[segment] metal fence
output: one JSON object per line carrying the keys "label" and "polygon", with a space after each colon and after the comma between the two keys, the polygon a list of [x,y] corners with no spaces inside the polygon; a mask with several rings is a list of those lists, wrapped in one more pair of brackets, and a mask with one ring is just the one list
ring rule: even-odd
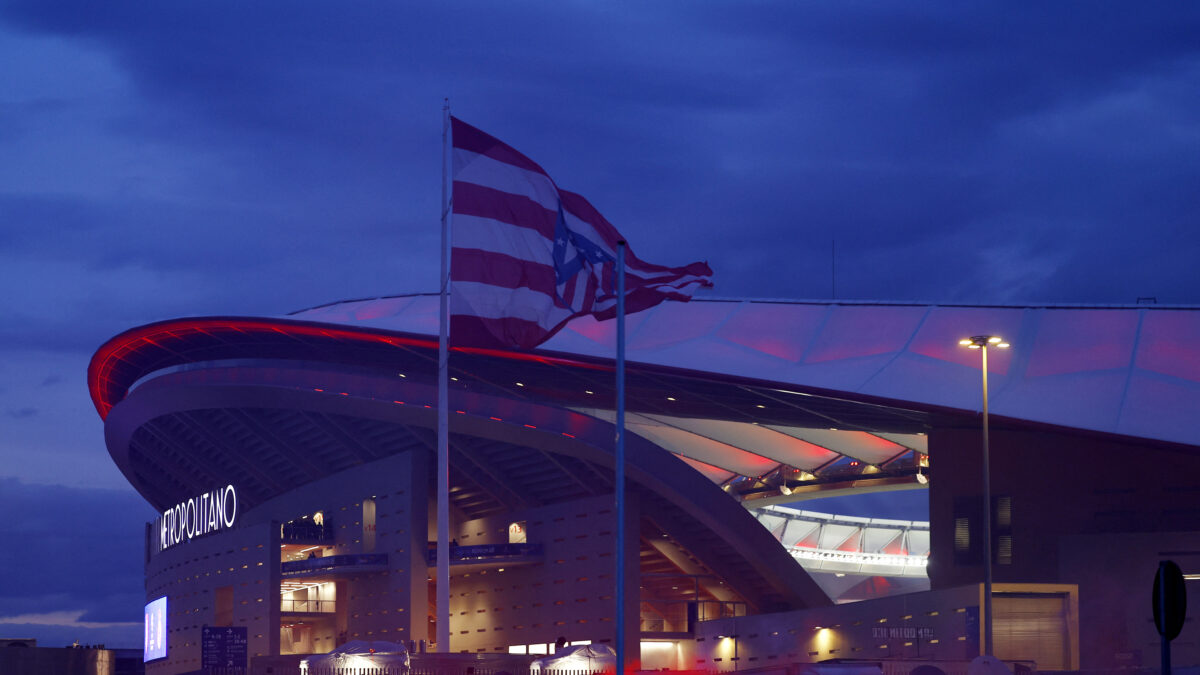
{"label": "metal fence", "polygon": [[[468,668],[464,671],[460,670],[453,670],[449,671],[444,668],[411,668],[400,666],[390,666],[368,667],[346,667],[312,668],[300,675],[611,675],[614,671],[578,670],[552,670],[540,671],[499,669],[497,670]],[[224,673],[214,675],[225,675]]]}
{"label": "metal fence", "polygon": [[611,675],[616,671],[612,670],[561,670],[557,669],[551,670],[511,669],[502,668],[496,669],[484,669],[469,667],[464,670],[448,671],[443,667],[413,667],[410,675],[607,675]]}
{"label": "metal fence", "polygon": [[281,612],[288,613],[333,613],[336,609],[336,600],[305,600],[287,599],[285,598],[281,600]]}
{"label": "metal fence", "polygon": [[[498,561],[510,558],[528,558],[542,555],[542,545],[527,543],[506,543],[502,544],[470,545],[462,546],[452,544],[449,548],[449,556],[451,561]],[[436,548],[430,547],[426,552],[427,563],[431,566],[436,565]]]}
{"label": "metal fence", "polygon": [[301,675],[409,675],[409,669],[400,665],[383,665],[383,667],[361,667],[339,668],[314,668]]}
{"label": "metal fence", "polygon": [[313,541],[324,542],[332,542],[334,538],[334,531],[331,523],[327,522],[319,524],[306,520],[288,522],[281,526],[281,542],[309,542]]}
{"label": "metal fence", "polygon": [[302,560],[281,562],[281,574],[285,577],[293,575],[321,571],[327,571],[339,568],[369,567],[384,566],[388,564],[387,554],[346,554],[330,556],[309,558]]}

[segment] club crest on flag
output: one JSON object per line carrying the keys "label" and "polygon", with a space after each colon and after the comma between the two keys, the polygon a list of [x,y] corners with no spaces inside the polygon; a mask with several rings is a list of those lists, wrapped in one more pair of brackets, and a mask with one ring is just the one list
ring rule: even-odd
{"label": "club crest on flag", "polygon": [[[505,143],[455,118],[451,118],[452,166],[450,296],[450,337],[455,346],[532,349],[552,336],[572,319],[589,313],[600,320],[615,316],[617,302],[615,268],[617,244],[624,238],[583,196],[560,189],[540,166]],[[699,287],[711,286],[711,269],[702,261],[682,267],[668,267],[642,262],[626,247],[626,313],[637,312],[669,299],[687,301]]]}

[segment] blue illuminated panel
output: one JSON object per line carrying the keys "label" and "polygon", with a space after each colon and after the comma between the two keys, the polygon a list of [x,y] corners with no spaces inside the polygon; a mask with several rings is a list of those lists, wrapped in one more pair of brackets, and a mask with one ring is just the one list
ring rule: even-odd
{"label": "blue illuminated panel", "polygon": [[167,654],[167,597],[165,596],[152,601],[145,606],[144,643],[144,662],[166,658]]}

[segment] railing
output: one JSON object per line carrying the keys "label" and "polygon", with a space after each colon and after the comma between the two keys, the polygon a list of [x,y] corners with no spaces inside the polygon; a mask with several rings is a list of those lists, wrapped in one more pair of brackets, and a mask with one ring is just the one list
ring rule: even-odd
{"label": "railing", "polygon": [[[501,562],[506,559],[538,556],[542,554],[542,546],[538,544],[502,544],[459,546],[452,545],[449,550],[450,562],[475,562],[494,561]],[[427,551],[426,557],[428,566],[436,566],[436,548],[431,547]]]}
{"label": "railing", "polygon": [[641,603],[640,614],[640,628],[641,632],[658,633],[676,632],[685,633],[693,629],[689,624],[689,601],[648,599],[644,598]]}
{"label": "railing", "polygon": [[335,610],[335,600],[311,600],[281,599],[281,612],[304,613],[333,613]]}
{"label": "railing", "polygon": [[476,668],[472,667],[450,669],[423,667],[408,667],[397,665],[382,665],[378,666],[348,667],[313,667],[300,670],[301,675],[540,675],[613,675],[615,668],[604,670],[578,670],[552,669],[542,670],[501,668],[497,669]]}
{"label": "railing", "polygon": [[317,667],[301,670],[301,675],[413,675],[407,666],[365,666],[363,667]]}
{"label": "railing", "polygon": [[356,568],[382,566],[387,567],[387,554],[347,554],[333,556],[319,557],[281,563],[281,575],[285,577],[320,571],[336,571],[347,568]]}
{"label": "railing", "polygon": [[928,565],[928,556],[902,555],[833,550],[798,547],[792,547],[789,551],[793,558],[803,562],[815,561],[820,562],[886,566],[911,570],[916,570],[921,574]]}
{"label": "railing", "polygon": [[612,675],[616,668],[605,670],[569,670],[551,669],[543,670],[504,668],[460,668],[450,669],[440,668],[404,667],[404,665],[364,665],[364,667],[355,667],[316,667],[300,670],[300,675],[540,675]]}
{"label": "railing", "polygon": [[[613,667],[607,670],[595,669],[570,670],[564,669],[531,670],[527,662],[515,662],[511,659],[503,659],[502,663],[483,661],[465,661],[456,659],[452,662],[422,663],[424,654],[412,654],[412,661],[409,667],[394,663],[383,663],[366,666],[353,665],[315,664],[305,669],[300,668],[300,661],[313,655],[296,655],[289,657],[258,657],[253,660],[252,672],[256,675],[269,672],[275,675],[613,675]],[[687,675],[696,675],[702,671],[686,671]],[[675,671],[679,675],[684,675],[679,671]]]}
{"label": "railing", "polygon": [[703,621],[747,615],[747,604],[741,601],[722,601],[710,600],[698,601],[647,597],[643,597],[640,609],[640,630],[644,632],[661,633],[687,633],[694,629],[689,620],[689,605],[695,605],[695,621]]}
{"label": "railing", "polygon": [[[529,668],[477,668],[470,665],[455,668],[435,667],[428,665],[414,665],[406,675],[543,675],[611,675],[616,671],[616,667],[605,670],[597,669],[570,669],[548,668],[544,670]],[[366,670],[363,675],[368,675]]]}
{"label": "railing", "polygon": [[305,520],[282,524],[281,529],[281,541],[285,542],[292,541],[308,542],[315,541],[332,541],[334,537],[334,531],[330,524],[318,524]]}

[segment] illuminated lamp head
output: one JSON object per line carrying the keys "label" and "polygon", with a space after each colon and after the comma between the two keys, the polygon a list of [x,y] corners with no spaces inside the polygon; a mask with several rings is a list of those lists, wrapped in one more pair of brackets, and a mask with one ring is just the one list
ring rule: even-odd
{"label": "illuminated lamp head", "polygon": [[984,335],[977,335],[966,338],[960,339],[958,343],[960,346],[964,346],[970,349],[979,349],[985,347],[994,347],[1004,349],[1010,348],[1010,344],[1002,338],[998,336]]}

